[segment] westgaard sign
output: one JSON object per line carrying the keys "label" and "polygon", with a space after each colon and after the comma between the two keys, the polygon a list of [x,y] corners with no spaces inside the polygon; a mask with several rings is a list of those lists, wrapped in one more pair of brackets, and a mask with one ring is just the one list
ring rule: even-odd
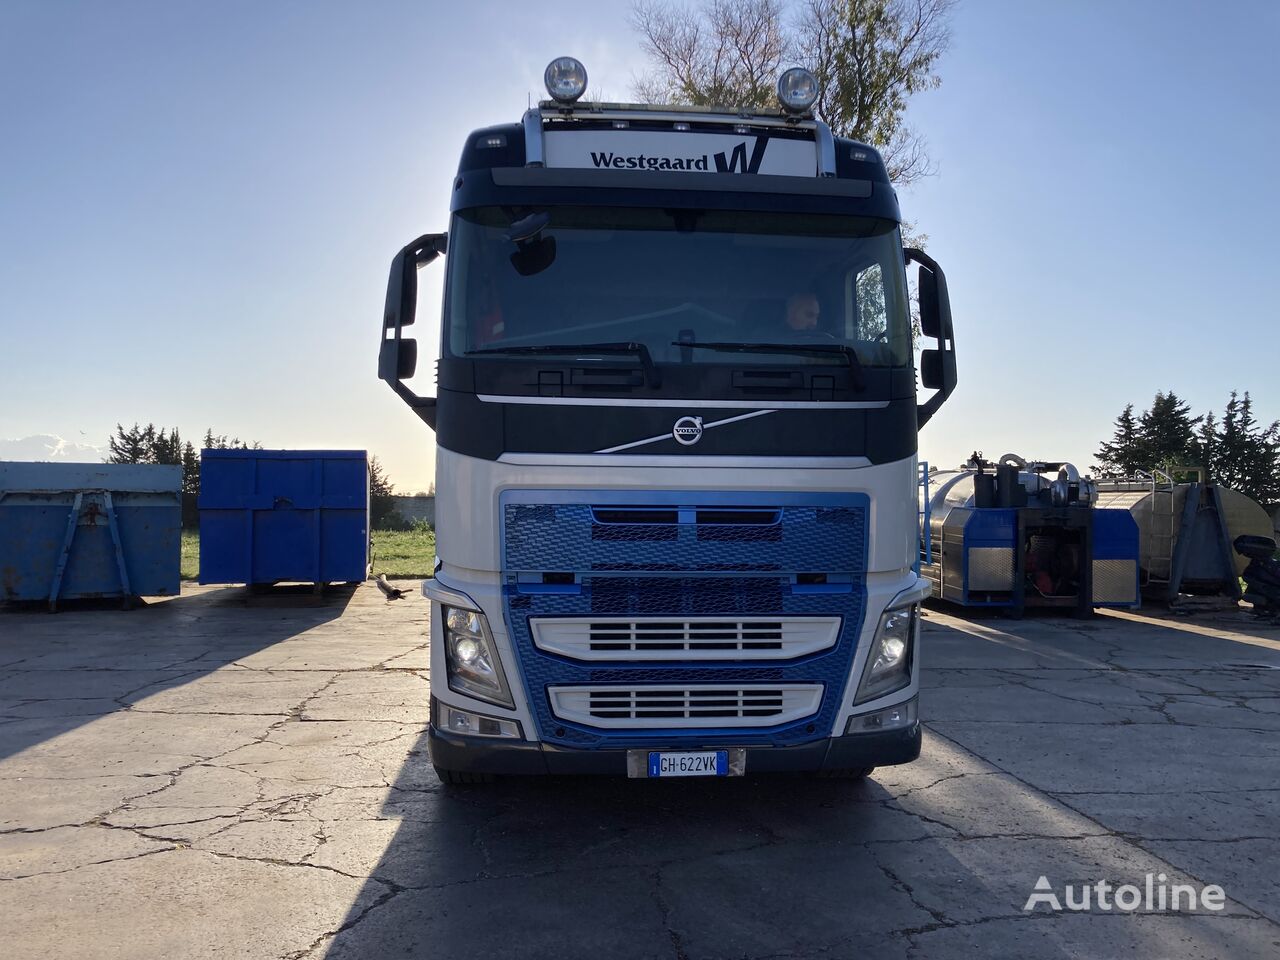
{"label": "westgaard sign", "polygon": [[579,168],[757,174],[812,177],[816,175],[816,147],[812,141],[752,135],[705,133],[672,133],[656,131],[629,131],[592,130],[588,131],[547,131],[544,143],[546,166],[556,168]]}

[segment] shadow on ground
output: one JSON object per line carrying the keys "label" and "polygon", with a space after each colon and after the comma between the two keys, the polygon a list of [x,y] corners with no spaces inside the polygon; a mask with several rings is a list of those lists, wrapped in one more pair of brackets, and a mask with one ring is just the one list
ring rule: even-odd
{"label": "shadow on ground", "polygon": [[335,587],[318,596],[307,587],[283,586],[268,592],[252,592],[240,586],[184,595],[122,610],[118,602],[82,604],[56,614],[27,609],[0,611],[0,760],[111,714],[131,709],[141,699],[187,684],[225,666],[342,616],[357,587]]}
{"label": "shadow on ground", "polygon": [[[441,956],[752,958],[968,956],[1061,958],[1123,956],[1273,956],[1276,926],[1258,911],[1267,897],[1241,878],[1228,887],[1229,907],[1218,914],[1055,913],[1023,909],[1041,875],[1055,883],[1140,883],[1147,873],[1197,885],[1223,879],[1221,864],[1174,855],[1134,837],[1135,826],[1101,803],[1111,790],[1133,810],[1136,790],[1168,804],[1185,787],[1219,793],[1187,802],[1221,810],[1219,829],[1229,836],[1248,835],[1221,786],[1266,787],[1276,768],[1275,759],[1240,767],[1270,733],[1270,716],[1249,710],[1238,673],[1218,666],[1237,657],[1273,660],[1277,654],[1229,639],[1110,617],[1078,622],[1037,617],[1002,628],[932,614],[928,627],[925,749],[917,764],[877,770],[869,782],[849,784],[794,777],[660,781],[584,778],[512,779],[475,787],[440,787],[432,774],[424,737],[410,752],[381,812],[400,824],[342,925],[300,955],[347,958]],[[1220,748],[1234,711],[1179,715],[1219,696],[1248,716],[1249,730],[1231,729],[1234,753]],[[1208,828],[1199,824],[1176,835],[1202,836]]]}

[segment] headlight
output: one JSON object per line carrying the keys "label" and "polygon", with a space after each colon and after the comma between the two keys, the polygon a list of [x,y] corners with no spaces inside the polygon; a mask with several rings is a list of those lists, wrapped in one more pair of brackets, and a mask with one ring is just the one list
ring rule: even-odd
{"label": "headlight", "polygon": [[512,697],[484,616],[481,612],[458,608],[442,607],[448,687],[453,690],[489,702],[513,707]]}
{"label": "headlight", "polygon": [[777,88],[778,98],[785,110],[791,113],[803,113],[811,108],[818,96],[818,83],[813,73],[803,67],[793,67],[783,72],[778,81]]}
{"label": "headlight", "polygon": [[866,702],[907,686],[910,682],[914,639],[918,617],[919,603],[885,610],[878,625],[854,702],[856,704]]}
{"label": "headlight", "polygon": [[558,102],[564,104],[571,104],[582,96],[587,86],[587,73],[583,63],[572,57],[559,57],[549,64],[544,73],[544,82],[549,95]]}

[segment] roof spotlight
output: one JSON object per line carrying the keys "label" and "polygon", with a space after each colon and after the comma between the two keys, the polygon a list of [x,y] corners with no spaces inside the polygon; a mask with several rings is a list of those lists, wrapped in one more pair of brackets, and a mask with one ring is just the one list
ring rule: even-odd
{"label": "roof spotlight", "polygon": [[544,72],[544,82],[549,95],[559,103],[569,104],[579,99],[587,88],[587,71],[583,64],[575,58],[566,56],[553,59]]}
{"label": "roof spotlight", "polygon": [[792,113],[803,113],[813,105],[818,95],[818,84],[816,78],[812,72],[802,67],[791,67],[781,74],[776,88],[779,100],[786,111]]}

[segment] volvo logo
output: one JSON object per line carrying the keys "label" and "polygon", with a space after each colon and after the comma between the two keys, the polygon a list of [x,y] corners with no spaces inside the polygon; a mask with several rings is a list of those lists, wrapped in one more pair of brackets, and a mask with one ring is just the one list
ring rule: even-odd
{"label": "volvo logo", "polygon": [[677,443],[688,446],[696,444],[701,438],[703,434],[703,423],[701,417],[692,417],[686,416],[677,420],[673,427],[672,434]]}

